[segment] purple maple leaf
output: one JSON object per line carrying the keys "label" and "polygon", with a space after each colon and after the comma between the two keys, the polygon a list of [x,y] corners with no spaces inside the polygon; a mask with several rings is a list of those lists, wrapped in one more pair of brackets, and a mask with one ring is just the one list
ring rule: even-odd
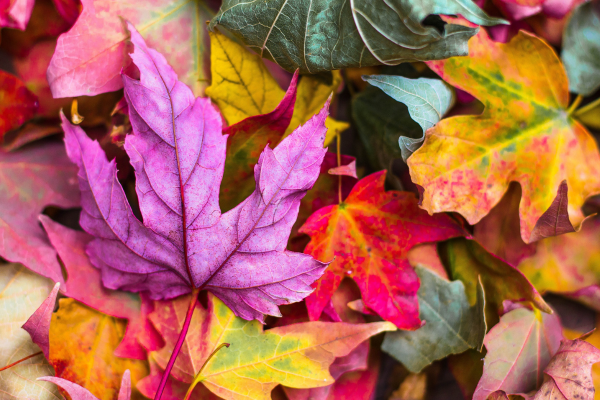
{"label": "purple maple leaf", "polygon": [[80,127],[72,125],[62,115],[67,154],[79,168],[79,182],[82,198],[81,227],[96,238],[88,244],[87,252],[93,265],[100,269],[105,287],[133,291],[148,291],[152,299],[168,299],[190,292],[194,288],[209,289],[242,318],[264,320],[264,314],[280,316],[278,305],[300,301],[313,291],[310,285],[322,275],[327,265],[308,255],[285,250],[289,235],[298,213],[300,201],[317,179],[326,150],[323,146],[328,105],[273,149],[265,148],[254,170],[256,189],[246,200],[225,214],[221,214],[218,196],[225,163],[227,135],[222,135],[222,118],[207,98],[194,98],[191,90],[183,84],[161,54],[147,46],[133,26],[129,24],[134,51],[131,56],[140,73],[139,80],[123,74],[124,88],[134,134],[126,136],[125,147],[136,173],[136,189],[144,223],[136,219],[117,179],[115,161],[108,162],[98,143],[89,139]]}

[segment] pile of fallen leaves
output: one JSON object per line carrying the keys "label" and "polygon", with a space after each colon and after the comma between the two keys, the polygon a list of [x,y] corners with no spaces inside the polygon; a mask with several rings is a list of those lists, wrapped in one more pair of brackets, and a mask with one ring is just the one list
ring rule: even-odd
{"label": "pile of fallen leaves", "polygon": [[[600,157],[600,0],[80,0],[0,0],[0,400],[10,399],[303,400],[393,400],[456,399],[593,400],[600,381],[600,332],[567,323],[572,314],[600,314]],[[460,390],[434,395],[444,378]]]}

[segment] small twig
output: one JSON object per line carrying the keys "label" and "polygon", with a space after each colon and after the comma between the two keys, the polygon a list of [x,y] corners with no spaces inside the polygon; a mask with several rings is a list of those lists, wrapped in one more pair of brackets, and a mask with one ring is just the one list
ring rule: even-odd
{"label": "small twig", "polygon": [[156,400],[160,400],[171,371],[182,346],[185,340],[198,299],[198,295],[200,291],[200,288],[194,288],[192,291],[192,297],[180,335],[171,355],[162,377],[158,388],[154,398]]}
{"label": "small twig", "polygon": [[570,115],[574,112],[583,99],[584,98],[580,95],[578,95],[575,99],[571,105],[567,110],[567,114]]}
{"label": "small twig", "polygon": [[0,368],[0,372],[8,369],[20,363],[29,359],[37,356],[43,354],[43,352],[41,351],[36,353],[35,353],[17,361],[2,368]]}
{"label": "small twig", "polygon": [[201,378],[201,373],[204,368],[211,359],[221,348],[225,347],[229,347],[231,345],[228,343],[222,343],[210,354],[196,375],[196,376],[193,382],[190,386],[184,398],[184,400],[189,400],[190,397],[196,385],[201,381],[200,376]]}

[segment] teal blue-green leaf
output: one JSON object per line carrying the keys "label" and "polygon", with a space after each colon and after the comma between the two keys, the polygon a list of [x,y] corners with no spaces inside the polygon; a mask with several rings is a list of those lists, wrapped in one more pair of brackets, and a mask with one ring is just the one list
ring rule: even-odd
{"label": "teal blue-green leaf", "polygon": [[350,67],[360,67],[384,64],[393,65],[408,61],[436,60],[468,54],[467,40],[477,33],[477,29],[460,25],[446,24],[439,33],[438,27],[422,25],[422,21],[429,15],[460,15],[477,24],[493,25],[506,22],[500,19],[489,17],[470,0],[349,0],[224,0],[219,12],[210,23],[210,30],[219,24],[236,35],[263,57],[270,59],[289,71],[299,70],[304,73],[312,73]]}
{"label": "teal blue-green leaf", "polygon": [[570,91],[584,96],[592,94],[600,87],[600,3],[589,2],[580,5],[574,10],[563,33],[563,43],[562,60],[568,76]]}
{"label": "teal blue-green leaf", "polygon": [[465,287],[461,281],[447,281],[425,267],[417,266],[416,271],[422,283],[418,293],[420,312],[420,319],[427,321],[424,326],[415,331],[407,331],[387,332],[381,349],[393,356],[412,372],[417,373],[436,360],[474,348],[480,352],[487,329],[484,310],[485,306],[483,287],[479,281],[477,303],[471,307],[465,292]]}
{"label": "teal blue-green leaf", "polygon": [[455,96],[453,88],[441,80],[425,78],[412,79],[401,76],[381,75],[373,75],[369,76],[363,76],[363,80],[380,89],[395,100],[406,105],[411,118],[420,125],[423,131],[421,137],[415,138],[400,136],[399,142],[402,157],[405,162],[410,155],[420,147],[425,137],[425,131],[439,122],[443,116],[454,104]]}

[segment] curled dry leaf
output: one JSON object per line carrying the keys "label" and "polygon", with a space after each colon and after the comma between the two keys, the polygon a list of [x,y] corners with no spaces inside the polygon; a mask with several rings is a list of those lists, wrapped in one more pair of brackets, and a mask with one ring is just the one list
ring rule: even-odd
{"label": "curled dry leaf", "polygon": [[[500,200],[512,181],[518,182],[522,189],[522,199],[520,204],[521,236],[526,243],[576,230],[584,217],[581,208],[586,198],[600,191],[600,157],[596,143],[584,127],[567,113],[569,95],[567,78],[559,59],[550,46],[534,36],[521,32],[506,44],[493,42],[482,29],[469,43],[471,56],[431,62],[427,64],[447,82],[477,97],[485,106],[484,114],[476,116],[458,116],[445,119],[429,130],[424,144],[408,161],[413,182],[422,187],[423,208],[430,212],[455,211],[461,213],[471,225],[479,222]],[[544,73],[540,73],[540,62],[543,67]]]}

